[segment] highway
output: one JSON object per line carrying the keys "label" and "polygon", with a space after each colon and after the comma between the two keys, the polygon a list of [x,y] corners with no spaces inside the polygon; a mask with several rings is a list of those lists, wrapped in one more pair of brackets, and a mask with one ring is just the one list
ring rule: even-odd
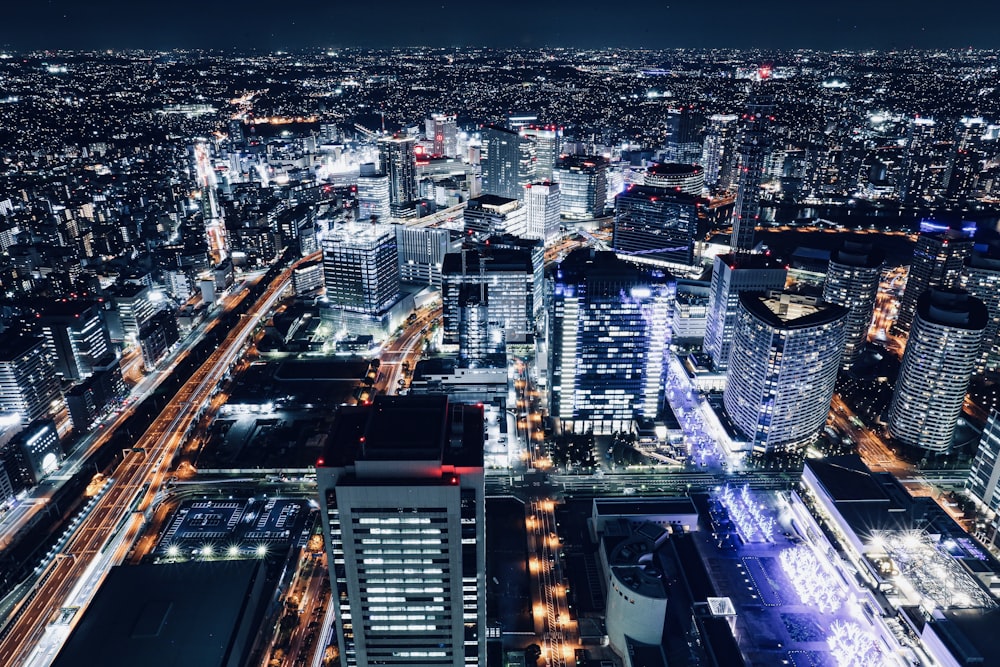
{"label": "highway", "polygon": [[[71,593],[88,578],[96,577],[98,581],[104,576],[95,565],[114,539],[113,556],[105,561],[107,566],[120,563],[143,527],[143,514],[167,477],[175,453],[183,443],[202,407],[217,389],[220,381],[242,354],[244,346],[260,320],[267,315],[290,283],[292,269],[288,268],[276,277],[257,301],[239,321],[222,343],[178,391],[112,474],[110,485],[93,510],[78,526],[62,551],[62,556],[53,561],[22,605],[0,644],[0,665],[48,664],[54,656],[48,648],[39,659],[33,653],[46,628],[63,607],[84,607],[89,600],[71,599]],[[81,586],[92,593],[97,586]],[[67,624],[70,628],[74,621],[72,617]]]}

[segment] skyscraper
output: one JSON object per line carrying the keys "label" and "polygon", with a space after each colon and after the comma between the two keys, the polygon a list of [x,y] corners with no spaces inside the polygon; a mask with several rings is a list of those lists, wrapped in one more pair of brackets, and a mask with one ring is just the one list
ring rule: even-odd
{"label": "skyscraper", "polygon": [[703,167],[693,164],[669,163],[657,163],[648,167],[643,175],[643,185],[661,188],[674,192],[678,192],[696,196],[701,195],[705,182],[705,171]]}
{"label": "skyscraper", "polygon": [[972,463],[966,485],[966,489],[975,497],[994,512],[1000,512],[1000,413],[994,410],[990,414],[980,440],[979,445]]}
{"label": "skyscraper", "polygon": [[534,180],[534,144],[528,139],[520,136],[517,132],[489,125],[482,130],[482,193],[512,199],[520,199],[524,195],[523,186]]}
{"label": "skyscraper", "polygon": [[27,425],[35,420],[54,415],[62,409],[63,401],[57,376],[43,339],[17,335],[10,332],[0,333],[0,413],[19,416],[22,424]]}
{"label": "skyscraper", "polygon": [[558,162],[554,178],[559,183],[561,195],[561,216],[569,219],[584,220],[602,216],[605,210],[607,194],[606,161],[600,156],[579,156],[572,155],[562,157]]}
{"label": "skyscraper", "polygon": [[67,380],[80,380],[90,376],[98,363],[113,355],[109,333],[97,305],[76,301],[49,303],[39,314],[37,321],[58,375]]}
{"label": "skyscraper", "polygon": [[432,145],[431,151],[433,156],[443,156],[454,157],[458,154],[456,116],[452,114],[433,113],[425,122],[425,135]]}
{"label": "skyscraper", "polygon": [[383,315],[399,298],[399,285],[398,254],[394,226],[386,224],[348,223],[336,226],[323,240],[323,270],[327,300],[335,309],[372,316]]}
{"label": "skyscraper", "polygon": [[708,119],[702,151],[701,164],[705,170],[705,185],[711,188],[728,189],[732,186],[734,166],[736,162],[735,149],[735,139],[738,116],[734,114],[712,114]]}
{"label": "skyscraper", "polygon": [[696,197],[686,193],[657,187],[631,186],[615,198],[615,214],[612,246],[616,252],[638,261],[653,261],[673,264],[692,265],[694,258],[694,244],[697,232],[698,202]]}
{"label": "skyscraper", "polygon": [[479,234],[480,238],[494,234],[511,234],[524,237],[527,231],[527,209],[518,198],[510,198],[493,195],[484,194],[469,201],[464,213],[464,224],[467,234]]}
{"label": "skyscraper", "polygon": [[983,334],[988,322],[987,308],[982,302],[964,291],[932,288],[924,292],[919,299],[888,415],[888,429],[891,435],[904,444],[933,453],[949,452],[957,421],[960,415],[971,375],[979,357]]}
{"label": "skyscraper", "polygon": [[337,412],[323,457],[317,463],[317,482],[336,614],[335,635],[342,662],[347,667],[386,665],[418,667],[465,667],[485,664],[485,640],[484,419],[481,405],[453,405],[442,395],[377,396],[369,406],[343,406]]}
{"label": "skyscraper", "polygon": [[773,111],[773,104],[761,97],[755,95],[749,100],[747,110],[743,117],[743,124],[738,148],[739,162],[737,181],[737,193],[732,220],[732,232],[730,245],[733,250],[751,250],[754,246],[754,235],[760,212],[760,189],[772,140],[768,129]]}
{"label": "skyscraper", "polygon": [[847,368],[862,354],[874,312],[874,308],[884,260],[884,253],[873,248],[872,244],[846,240],[831,256],[823,290],[823,300],[849,309],[846,324],[845,346],[842,367]]}
{"label": "skyscraper", "polygon": [[661,271],[645,269],[619,259],[612,253],[580,249],[571,253],[557,268],[554,288],[550,355],[551,389],[551,413],[566,431],[605,434],[630,430],[635,415],[656,418],[661,401],[669,343],[669,316],[675,288],[673,277]]}
{"label": "skyscraper", "polygon": [[388,174],[377,172],[374,164],[361,164],[359,177],[357,181],[357,191],[358,211],[356,219],[360,221],[367,221],[374,217],[378,221],[387,222],[391,216],[390,197],[390,179]]}
{"label": "skyscraper", "polygon": [[976,367],[978,372],[1000,370],[1000,314],[1000,253],[1000,249],[992,245],[981,249],[977,247],[966,261],[962,285],[970,294],[983,302],[987,308],[989,317],[983,338],[983,346]]}
{"label": "skyscraper", "polygon": [[418,193],[416,170],[416,158],[414,149],[416,141],[414,137],[398,135],[380,137],[377,141],[379,149],[380,167],[381,173],[389,177],[389,203],[393,214],[397,214],[409,204],[417,199]]}
{"label": "skyscraper", "polygon": [[811,443],[824,425],[829,409],[843,352],[847,309],[800,295],[775,291],[770,293],[744,292],[740,294],[736,328],[729,365],[729,376],[723,398],[726,410],[735,423],[750,438],[753,452],[760,454],[796,451]]}
{"label": "skyscraper", "polygon": [[894,333],[907,333],[910,329],[918,298],[928,289],[937,287],[951,289],[960,286],[965,261],[972,252],[975,223],[967,223],[960,229],[954,229],[942,224],[931,221],[921,221],[921,229],[913,254],[906,285],[899,305],[897,317],[892,329]]}
{"label": "skyscraper", "polygon": [[917,117],[909,122],[904,167],[900,190],[900,200],[911,203],[923,198],[941,194],[948,183],[943,181],[949,155],[938,150],[936,146],[936,124],[933,119]]}
{"label": "skyscraper", "polygon": [[691,107],[681,107],[668,109],[665,125],[667,133],[665,148],[666,161],[680,163],[694,163],[700,160],[702,152],[702,143],[705,126],[705,114]]}
{"label": "skyscraper", "polygon": [[546,242],[550,242],[559,234],[560,226],[561,198],[559,184],[548,181],[542,181],[524,185],[526,190],[524,200],[527,216],[527,227],[524,237],[532,239],[540,239]]}
{"label": "skyscraper", "polygon": [[552,125],[546,126],[528,126],[520,129],[521,136],[533,142],[536,160],[534,167],[534,179],[541,181],[552,181],[554,177],[554,169],[561,152],[563,129]]}
{"label": "skyscraper", "polygon": [[780,290],[784,288],[787,275],[787,269],[769,256],[741,253],[718,255],[714,260],[703,350],[712,358],[713,363],[718,370],[724,370],[728,367],[730,350],[736,325],[736,318],[739,306],[739,294],[744,291],[757,291]]}

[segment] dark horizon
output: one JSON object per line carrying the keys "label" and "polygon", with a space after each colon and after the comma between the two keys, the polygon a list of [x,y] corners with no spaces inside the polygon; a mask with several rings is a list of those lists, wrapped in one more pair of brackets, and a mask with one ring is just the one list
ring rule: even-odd
{"label": "dark horizon", "polygon": [[151,7],[120,0],[105,0],[85,6],[66,0],[49,0],[46,4],[18,3],[7,9],[0,33],[0,47],[20,51],[46,50],[150,50],[197,49],[262,51],[352,47],[373,48],[403,47],[586,48],[670,49],[675,48],[790,50],[1000,49],[1000,35],[986,18],[994,5],[983,0],[972,0],[959,11],[946,14],[926,0],[880,4],[848,0],[838,3],[803,3],[781,0],[765,4],[720,0],[709,5],[674,3],[628,11],[613,11],[603,2],[558,0],[541,5],[514,3],[495,8],[453,5],[444,0],[433,2],[385,0],[372,12],[369,5],[329,6],[318,9],[296,5],[280,6],[253,0],[239,4],[196,3],[186,0]]}

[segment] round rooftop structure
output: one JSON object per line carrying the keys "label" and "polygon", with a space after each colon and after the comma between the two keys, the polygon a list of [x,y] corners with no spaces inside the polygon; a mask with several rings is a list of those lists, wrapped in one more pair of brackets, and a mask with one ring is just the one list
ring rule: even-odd
{"label": "round rooftop structure", "polygon": [[675,163],[654,163],[647,168],[644,174],[643,184],[647,186],[658,187],[678,191],[697,196],[701,194],[705,183],[705,175],[704,168],[698,165]]}

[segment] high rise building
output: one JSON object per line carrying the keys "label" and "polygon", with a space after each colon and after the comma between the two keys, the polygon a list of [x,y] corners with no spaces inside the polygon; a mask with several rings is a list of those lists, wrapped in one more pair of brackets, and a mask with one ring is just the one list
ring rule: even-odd
{"label": "high rise building", "polygon": [[844,354],[841,366],[846,369],[855,362],[863,351],[872,320],[885,254],[875,249],[872,244],[846,240],[831,256],[823,290],[823,299],[828,302],[848,308]]}
{"label": "high rise building", "polygon": [[554,181],[554,169],[561,153],[563,132],[562,128],[551,125],[547,126],[528,126],[520,129],[520,135],[533,143],[535,152],[534,179],[541,181]]}
{"label": "high rise building", "polygon": [[975,223],[965,223],[961,229],[954,229],[942,224],[931,221],[922,221],[920,233],[915,246],[906,284],[893,328],[894,333],[907,333],[910,329],[918,298],[928,289],[939,287],[949,289],[960,287],[965,261],[972,252]]}
{"label": "high rise building", "polygon": [[739,295],[739,308],[729,364],[729,375],[723,398],[727,413],[750,440],[753,452],[760,454],[797,451],[811,443],[820,432],[828,415],[843,352],[847,309],[802,295],[773,291],[769,293],[744,292]]}
{"label": "high rise building", "polygon": [[534,169],[534,144],[528,139],[520,136],[517,132],[489,125],[482,130],[482,193],[516,200],[523,196],[523,186],[535,180]]}
{"label": "high rise building", "polygon": [[571,253],[557,268],[552,303],[550,359],[551,387],[551,413],[566,431],[605,434],[631,430],[636,415],[652,419],[656,417],[662,400],[670,333],[669,315],[674,297],[675,281],[668,273],[623,261],[612,253],[580,249]]}
{"label": "high rise building", "polygon": [[751,250],[754,246],[754,235],[760,212],[760,189],[772,143],[769,128],[774,107],[770,101],[758,96],[752,96],[744,116],[738,148],[739,163],[737,179],[737,193],[732,220],[732,232],[730,245],[733,250]]}
{"label": "high rise building", "polygon": [[479,284],[464,284],[459,287],[458,300],[458,329],[459,367],[470,368],[487,365],[503,351],[503,329],[489,319],[488,296],[488,286],[484,283]]}
{"label": "high rise building", "polygon": [[906,445],[933,453],[944,453],[950,450],[955,428],[960,415],[971,375],[979,358],[983,335],[988,321],[988,312],[983,302],[963,291],[933,288],[925,291],[919,299],[888,415],[888,430],[893,437]]}
{"label": "high rise building", "polygon": [[931,198],[943,194],[947,184],[946,172],[950,155],[950,143],[945,151],[940,150],[936,137],[937,127],[934,119],[917,117],[911,120],[908,128],[906,148],[900,192],[900,198],[903,202],[912,203],[924,198]]}
{"label": "high rise building", "polygon": [[484,194],[469,201],[464,213],[464,224],[467,234],[477,234],[481,237],[496,234],[511,234],[523,237],[527,235],[527,209],[518,198],[510,198],[493,195]]}
{"label": "high rise building", "polygon": [[153,317],[160,309],[160,304],[154,302],[154,298],[148,286],[128,283],[116,287],[111,297],[115,307],[112,320],[109,325],[112,340],[124,340],[130,343],[138,342],[140,331]]}
{"label": "high rise building", "polygon": [[583,220],[603,216],[606,205],[607,179],[606,174],[607,164],[603,157],[595,156],[582,156],[570,155],[559,158],[554,179],[559,183],[561,196],[561,216],[568,219]]}
{"label": "high rise building", "polygon": [[980,439],[979,445],[972,463],[966,485],[967,491],[994,512],[1000,512],[1000,413],[994,410],[990,414]]}
{"label": "high rise building", "polygon": [[1000,370],[1000,304],[1000,249],[995,246],[987,246],[983,248],[976,247],[967,260],[962,283],[965,290],[985,304],[988,310],[988,320],[983,339],[983,346],[976,366],[977,372]]}
{"label": "high rise building", "polygon": [[343,406],[338,410],[322,457],[317,463],[317,484],[333,592],[336,642],[345,667],[366,667],[377,665],[420,667],[467,667],[485,664],[485,639],[484,419],[482,405],[452,405],[443,395],[414,395],[406,396],[377,396],[369,406]]}
{"label": "high rise building", "polygon": [[691,107],[681,107],[668,109],[665,125],[667,134],[664,150],[666,160],[675,163],[694,163],[700,160],[702,152],[702,144],[705,127],[705,114]]}
{"label": "high rise building", "polygon": [[985,150],[984,137],[988,126],[982,117],[962,117],[956,125],[954,147],[949,168],[948,198],[953,201],[967,201],[975,198],[979,187],[979,177],[983,170],[985,162],[989,156]]}
{"label": "high rise building", "polygon": [[425,120],[425,135],[430,142],[432,155],[453,157],[458,155],[457,130],[457,123],[456,116],[452,114],[445,114],[435,113]]}
{"label": "high rise building", "polygon": [[56,414],[64,407],[58,378],[43,339],[17,335],[11,332],[0,333],[0,413],[7,415],[17,415],[24,426],[36,420]]}
{"label": "high rise building", "polygon": [[665,189],[674,192],[678,192],[696,196],[701,195],[705,182],[705,171],[703,167],[695,164],[669,163],[657,163],[648,167],[643,175],[643,185]]}
{"label": "high rise building", "polygon": [[55,471],[64,457],[54,420],[44,419],[31,423],[0,448],[0,461],[7,470],[16,493],[22,490],[34,487],[47,475]]}
{"label": "high rise building", "polygon": [[373,218],[378,221],[387,222],[391,216],[390,197],[390,179],[388,174],[378,173],[373,163],[361,164],[360,173],[357,182],[357,192],[358,212],[356,217],[357,221],[368,221]]}
{"label": "high rise building", "polygon": [[543,307],[544,248],[541,241],[492,237],[488,243],[477,244],[460,252],[446,254],[442,268],[443,339],[447,343],[458,344],[459,294],[462,285],[486,284],[488,288],[488,319],[502,327],[506,341],[517,343],[533,340]]}
{"label": "high rise building", "polygon": [[525,185],[526,192],[524,198],[527,220],[525,237],[531,239],[540,239],[549,243],[559,235],[560,226],[561,197],[558,183],[542,181]]}
{"label": "high rise building", "polygon": [[387,224],[348,223],[337,225],[323,240],[323,270],[327,301],[336,309],[373,316],[382,315],[399,300],[399,280],[398,257],[395,228]]}
{"label": "high rise building", "polygon": [[37,322],[58,375],[65,380],[80,380],[90,376],[94,371],[94,367],[112,353],[110,336],[102,316],[102,312],[95,304],[76,301],[59,301],[48,304],[38,315]]}
{"label": "high rise building", "polygon": [[724,370],[728,367],[730,350],[734,334],[739,303],[739,294],[744,291],[759,292],[784,289],[788,269],[767,255],[740,253],[717,255],[713,263],[704,345],[704,351],[710,356],[717,370]]}
{"label": "high rise building", "polygon": [[615,198],[615,214],[612,246],[616,252],[636,261],[659,262],[670,264],[691,265],[694,260],[694,245],[697,233],[698,199],[694,196],[674,189],[666,190],[660,187],[631,186]]}
{"label": "high rise building", "polygon": [[418,224],[398,224],[394,225],[398,255],[400,281],[405,283],[441,287],[441,269],[444,257],[456,244],[451,243],[451,230],[440,227],[425,226]]}
{"label": "high rise building", "polygon": [[393,214],[397,215],[418,197],[415,147],[416,141],[414,137],[398,135],[380,137],[377,141],[379,150],[380,172],[389,177],[389,203]]}
{"label": "high rise building", "polygon": [[733,185],[734,168],[736,163],[735,146],[735,138],[738,126],[738,116],[734,114],[714,114],[708,117],[700,164],[704,166],[705,172],[705,185],[711,188],[717,188],[721,190],[728,190]]}

